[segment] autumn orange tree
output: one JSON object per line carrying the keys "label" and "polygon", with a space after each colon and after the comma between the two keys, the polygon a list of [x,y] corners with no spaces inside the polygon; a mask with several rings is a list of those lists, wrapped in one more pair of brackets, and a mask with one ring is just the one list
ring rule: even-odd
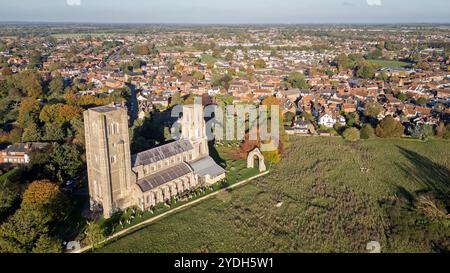
{"label": "autumn orange tree", "polygon": [[0,226],[0,252],[17,253],[40,252],[61,252],[61,241],[57,238],[51,236],[57,221],[60,220],[65,206],[65,200],[57,184],[47,180],[33,181],[25,190],[20,208]]}
{"label": "autumn orange tree", "polygon": [[76,106],[64,104],[48,104],[43,107],[40,113],[39,118],[42,122],[49,123],[55,123],[59,125],[62,125],[70,122],[74,119],[81,119],[83,108]]}
{"label": "autumn orange tree", "polygon": [[65,201],[58,184],[52,182],[48,180],[42,180],[38,181],[35,181],[30,184],[25,191],[23,195],[23,199],[21,205],[21,209],[40,211],[42,214],[42,216],[50,221],[56,220],[61,217]]}

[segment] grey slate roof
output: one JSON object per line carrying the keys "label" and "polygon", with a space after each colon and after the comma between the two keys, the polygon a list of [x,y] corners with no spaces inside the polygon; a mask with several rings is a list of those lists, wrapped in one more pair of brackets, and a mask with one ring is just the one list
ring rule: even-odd
{"label": "grey slate roof", "polygon": [[212,177],[216,177],[226,172],[225,171],[224,169],[218,165],[216,163],[210,156],[208,156],[193,162],[189,163],[189,164],[194,171],[194,173],[199,175],[202,176],[210,175]]}
{"label": "grey slate roof", "polygon": [[160,146],[144,152],[142,152],[132,156],[132,166],[134,167],[151,164],[165,159],[187,151],[194,149],[192,145],[188,140],[179,140],[162,146]]}
{"label": "grey slate roof", "polygon": [[166,183],[170,182],[179,178],[192,172],[191,168],[185,163],[181,163],[170,168],[163,170],[159,172],[137,181],[137,184],[140,188],[142,192],[146,192],[153,189],[158,187]]}

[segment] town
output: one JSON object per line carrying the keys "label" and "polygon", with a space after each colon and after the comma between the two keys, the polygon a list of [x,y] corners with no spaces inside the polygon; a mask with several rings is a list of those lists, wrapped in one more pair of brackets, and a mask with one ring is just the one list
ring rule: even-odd
{"label": "town", "polygon": [[[310,156],[321,149],[319,141],[325,145],[348,147],[345,153],[353,153],[353,149],[366,153],[362,143],[390,143],[394,141],[415,141],[421,145],[440,145],[439,170],[433,165],[439,176],[430,172],[422,180],[439,194],[414,207],[425,206],[425,214],[431,213],[435,219],[448,219],[448,211],[438,203],[448,201],[450,113],[450,28],[446,26],[420,25],[328,26],[212,26],[206,27],[137,25],[133,26],[78,25],[74,26],[51,24],[37,28],[32,25],[10,24],[0,27],[0,224],[0,252],[58,252],[70,250],[69,242],[82,242],[86,246],[94,246],[117,232],[177,206],[214,191],[216,187],[225,187],[260,174],[259,170],[246,168],[247,157],[262,142],[250,140],[247,133],[244,141],[228,140],[212,141],[198,155],[207,156],[203,163],[216,170],[219,184],[209,183],[180,195],[174,194],[158,201],[161,206],[152,201],[141,208],[131,206],[115,216],[116,211],[109,207],[104,220],[102,214],[89,209],[88,192],[96,192],[89,163],[100,149],[90,145],[98,140],[98,133],[87,131],[86,119],[98,119],[95,113],[127,110],[120,118],[120,127],[132,154],[144,156],[145,152],[165,144],[174,147],[182,143],[172,140],[171,127],[175,121],[169,113],[174,106],[193,104],[195,98],[200,97],[203,105],[225,107],[230,105],[279,106],[281,117],[281,145],[275,151],[258,153],[275,176],[279,172],[285,158],[292,159],[293,149],[315,143],[310,149],[299,155]],[[443,248],[449,248],[448,229],[442,228],[433,235]],[[366,164],[357,166],[356,176],[371,175],[376,167]],[[323,182],[325,175],[313,182],[311,192],[327,190]],[[201,172],[194,163],[189,163],[182,175]],[[21,228],[32,222],[39,227],[32,234]],[[309,171],[322,172],[329,169],[320,163],[322,159],[316,161],[322,168],[310,167]],[[287,206],[291,201],[278,197],[276,208]],[[98,195],[95,202],[106,202],[106,197]],[[398,145],[408,159],[414,152],[404,150]],[[138,180],[146,177],[139,168]],[[126,154],[124,162],[132,161],[130,154]],[[341,251],[356,251],[353,245]],[[353,192],[345,187],[345,194],[352,196]],[[428,250],[423,242],[419,251]],[[320,203],[320,196],[310,201]],[[364,155],[365,163],[372,155]],[[330,205],[325,201],[317,207]],[[431,186],[436,180],[440,186]]]}

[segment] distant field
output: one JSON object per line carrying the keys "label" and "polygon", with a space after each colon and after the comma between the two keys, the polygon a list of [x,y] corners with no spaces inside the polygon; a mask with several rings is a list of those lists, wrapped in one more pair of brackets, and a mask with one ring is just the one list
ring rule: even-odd
{"label": "distant field", "polygon": [[450,142],[434,140],[425,143],[411,140],[373,140],[349,143],[337,138],[294,138],[291,143],[281,163],[272,169],[270,174],[236,190],[221,194],[186,210],[170,216],[101,248],[98,252],[365,252],[367,242],[374,240],[380,242],[383,252],[428,252],[448,250],[450,234],[449,220],[433,218],[418,208],[418,196],[430,191],[442,200],[449,200],[450,166]]}
{"label": "distant field", "polygon": [[408,67],[412,64],[411,63],[399,61],[391,60],[367,60],[371,63],[378,67],[383,68],[399,68]]}
{"label": "distant field", "polygon": [[53,37],[57,39],[78,39],[87,37],[91,37],[95,38],[102,37],[110,35],[113,35],[110,33],[62,33],[60,34],[56,34],[50,35]]}

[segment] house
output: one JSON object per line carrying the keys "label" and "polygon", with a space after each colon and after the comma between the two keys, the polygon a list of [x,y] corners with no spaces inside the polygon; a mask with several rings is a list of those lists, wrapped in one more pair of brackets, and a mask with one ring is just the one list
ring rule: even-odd
{"label": "house", "polygon": [[323,126],[329,128],[335,127],[334,126],[334,125],[339,124],[343,126],[346,124],[346,120],[344,116],[326,113],[319,116],[319,126]]}
{"label": "house", "polygon": [[49,146],[49,143],[19,143],[8,146],[6,149],[0,151],[0,163],[19,164],[28,164],[30,161],[30,153],[37,150],[43,150]]}
{"label": "house", "polygon": [[299,120],[294,121],[294,123],[292,127],[291,128],[291,132],[292,130],[294,134],[305,135],[309,135],[311,134],[310,127],[311,125],[307,122],[303,120],[299,119]]}

